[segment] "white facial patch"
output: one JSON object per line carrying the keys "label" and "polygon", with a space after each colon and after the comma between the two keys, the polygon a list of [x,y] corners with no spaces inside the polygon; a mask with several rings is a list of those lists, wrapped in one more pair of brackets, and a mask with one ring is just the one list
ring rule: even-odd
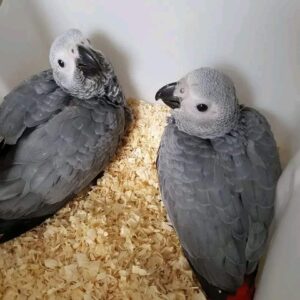
{"label": "white facial patch", "polygon": [[85,38],[79,30],[75,29],[71,29],[56,38],[51,47],[49,57],[51,66],[54,72],[56,79],[58,79],[61,85],[68,89],[72,85],[76,68],[76,61],[79,57],[78,48],[79,45],[90,46],[90,42]]}
{"label": "white facial patch", "polygon": [[76,60],[78,56],[78,52],[77,49],[74,49],[74,54],[72,51],[72,46],[71,48],[61,49],[55,53],[53,60],[53,65],[52,67],[55,72],[60,73],[64,80],[66,87],[71,83],[76,67]]}
{"label": "white facial patch", "polygon": [[[219,108],[218,104],[214,101],[201,96],[200,90],[201,88],[198,84],[192,83],[184,77],[178,84],[174,93],[174,95],[182,99],[180,108],[178,110],[187,115],[191,117],[205,122],[205,121],[217,118],[219,114]],[[198,105],[203,105],[207,106],[207,111],[199,111],[197,108]]]}
{"label": "white facial patch", "polygon": [[[182,99],[180,110],[184,113],[196,119],[203,120],[203,121],[210,120],[218,118],[219,112],[219,107],[217,103],[209,99],[197,97],[191,93],[189,93],[189,97]],[[205,111],[199,111],[197,107],[197,106],[202,104],[207,106],[207,110]]]}

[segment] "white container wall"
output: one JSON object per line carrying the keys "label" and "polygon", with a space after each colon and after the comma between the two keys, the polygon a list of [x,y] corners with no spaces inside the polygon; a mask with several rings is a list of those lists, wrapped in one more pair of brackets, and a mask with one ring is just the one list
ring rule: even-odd
{"label": "white container wall", "polygon": [[298,133],[300,109],[300,2],[296,0],[283,1],[279,0],[245,1],[235,0],[168,0],[164,1],[114,0],[107,1],[101,0],[29,0],[25,1],[13,0],[4,0],[0,9],[0,95],[4,94],[23,79],[48,66],[48,49],[54,36],[71,27],[78,27],[86,34],[91,36],[95,45],[103,50],[112,61],[124,87],[127,96],[152,101],[156,90],[163,84],[177,79],[190,70],[202,66],[215,66],[227,72],[235,81],[240,102],[254,105],[263,111],[271,122],[281,148],[283,162],[300,147],[300,137]]}
{"label": "white container wall", "polygon": [[263,270],[256,293],[255,300],[295,300],[299,299],[300,268],[300,243],[299,234],[300,220],[299,216],[300,208],[300,152],[297,154],[288,165],[281,178],[278,185],[275,221],[276,227],[272,237]]}

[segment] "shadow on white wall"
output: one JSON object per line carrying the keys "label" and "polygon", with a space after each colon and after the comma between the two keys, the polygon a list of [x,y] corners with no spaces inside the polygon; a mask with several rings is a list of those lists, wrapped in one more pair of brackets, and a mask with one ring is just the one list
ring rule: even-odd
{"label": "shadow on white wall", "polygon": [[[249,78],[246,78],[246,74],[241,73],[238,69],[233,66],[228,65],[224,64],[214,66],[218,69],[229,75],[235,83],[237,96],[240,104],[255,107],[256,101],[255,88],[250,86],[250,82]],[[279,133],[277,139],[278,143],[280,146],[280,154],[283,165],[287,163],[292,154],[292,146],[290,142],[291,136],[288,128],[284,122],[276,115],[265,109],[258,110],[265,116],[272,125],[272,129],[276,132]],[[300,101],[299,104],[300,107]]]}
{"label": "shadow on white wall", "polygon": [[131,62],[129,57],[124,52],[119,50],[120,49],[119,45],[114,44],[108,37],[106,34],[97,32],[92,33],[90,38],[95,49],[100,49],[111,62],[118,77],[120,81],[122,87],[124,87],[126,92],[126,96],[134,95],[138,94],[131,80],[131,75],[129,71],[129,66],[134,63]]}

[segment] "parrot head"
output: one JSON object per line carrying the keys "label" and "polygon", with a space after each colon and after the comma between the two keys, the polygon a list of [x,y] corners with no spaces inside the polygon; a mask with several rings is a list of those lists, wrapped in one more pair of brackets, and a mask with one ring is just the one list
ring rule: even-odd
{"label": "parrot head", "polygon": [[234,85],[230,78],[217,70],[210,68],[200,68],[189,73],[179,81],[164,86],[156,93],[155,100],[161,99],[165,104],[172,108],[172,115],[179,130],[198,137],[211,139],[222,136],[232,130],[237,124],[239,116],[239,107]]}
{"label": "parrot head", "polygon": [[93,49],[89,40],[77,29],[70,29],[55,39],[51,46],[49,58],[54,78],[57,84],[68,93],[81,99],[88,99],[100,95],[104,92],[104,87],[112,70],[111,64],[107,61],[102,53]]}

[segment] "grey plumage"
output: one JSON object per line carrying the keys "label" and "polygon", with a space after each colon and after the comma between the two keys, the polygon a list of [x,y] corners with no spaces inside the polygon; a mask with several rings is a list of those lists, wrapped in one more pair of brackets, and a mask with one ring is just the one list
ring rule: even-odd
{"label": "grey plumage", "polygon": [[[0,109],[0,134],[4,137],[7,144],[0,154],[0,243],[22,232],[22,228],[30,225],[30,221],[34,225],[48,216],[53,214],[83,188],[89,184],[107,165],[116,151],[130,118],[130,113],[116,77],[111,66],[104,76],[108,79],[100,86],[95,85],[96,92],[88,88],[94,96],[88,99],[87,95],[84,99],[68,95],[65,86],[60,87],[54,80],[52,70],[45,71],[25,82],[6,97]],[[94,59],[106,60],[101,54],[93,50]],[[89,78],[89,83],[98,80],[97,73]],[[82,81],[81,93],[85,90],[86,82]],[[86,68],[82,74],[82,80],[85,80],[84,73],[90,71]]]}
{"label": "grey plumage", "polygon": [[[157,167],[161,193],[168,214],[174,226],[186,255],[196,273],[207,280],[211,285],[228,292],[234,292],[243,282],[245,275],[254,272],[263,253],[268,235],[268,228],[272,219],[276,184],[281,171],[277,148],[269,125],[265,118],[255,110],[247,107],[241,107],[236,104],[236,112],[237,120],[232,122],[232,128],[224,134],[209,139],[201,137],[206,133],[192,125],[187,128],[192,128],[194,133],[198,130],[199,135],[190,134],[180,129],[178,116],[185,113],[185,118],[191,117],[190,121],[196,116],[196,111],[192,117],[186,112],[178,112],[176,108],[169,119],[163,135],[158,153]],[[191,101],[192,105],[196,105],[198,101],[207,103],[209,113],[211,94],[198,97],[194,92],[192,100],[178,97],[178,102]],[[207,69],[211,72],[217,72],[217,82],[223,79],[216,70]],[[217,110],[220,118],[222,111],[223,103]],[[199,81],[197,89],[206,89]],[[199,73],[208,71],[206,69],[199,69]],[[219,84],[215,84],[213,88],[218,89]],[[211,113],[209,121],[215,116]],[[235,95],[234,89],[229,96]],[[200,114],[199,119],[206,117]],[[176,89],[182,87],[178,83]],[[215,128],[213,132],[221,132]],[[174,95],[180,95],[175,90]]]}
{"label": "grey plumage", "polygon": [[5,137],[5,142],[8,144],[15,144],[26,128],[32,128],[48,120],[53,115],[64,108],[68,103],[71,97],[60,88],[55,82],[52,75],[52,70],[46,70],[37,75],[33,76],[30,80],[26,80],[6,96],[0,108],[0,136]]}

